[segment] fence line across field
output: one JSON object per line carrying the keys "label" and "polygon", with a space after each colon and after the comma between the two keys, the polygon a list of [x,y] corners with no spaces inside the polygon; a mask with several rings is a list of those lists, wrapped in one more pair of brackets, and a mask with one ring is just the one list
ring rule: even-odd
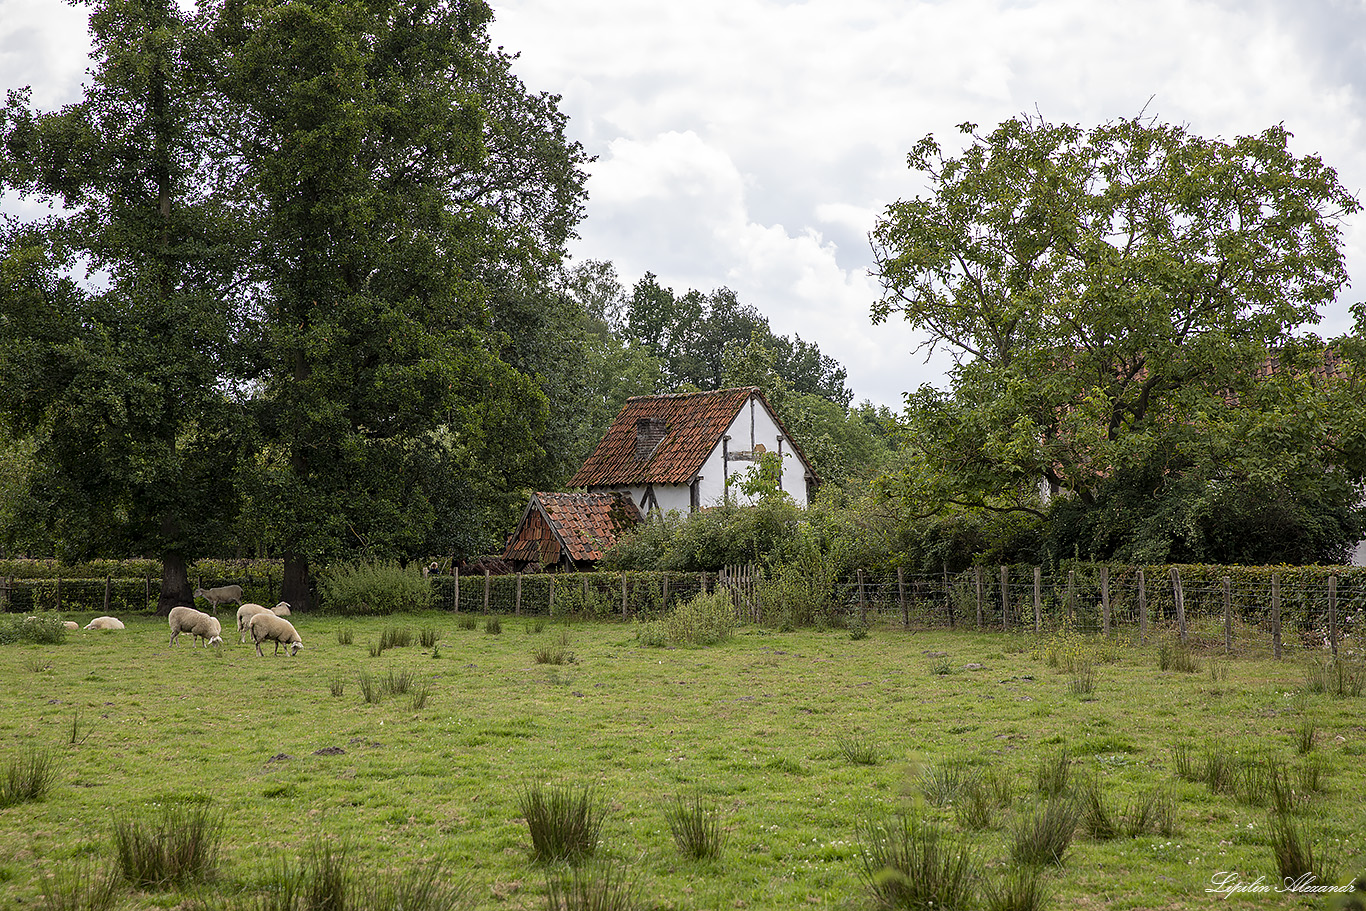
{"label": "fence line across field", "polygon": [[[1145,642],[1158,633],[1208,648],[1265,648],[1279,658],[1286,649],[1315,648],[1338,654],[1346,641],[1357,647],[1366,630],[1366,573],[1283,572],[1217,574],[1220,568],[1207,568],[1203,578],[1183,578],[1180,569],[1088,564],[1050,572],[1039,566],[976,567],[956,573],[875,573],[859,570],[825,588],[827,616],[898,623],[905,628],[956,627],[1038,633],[1063,628],[1105,636],[1124,635]],[[765,602],[768,583],[759,567],[736,564],[717,573],[635,572],[542,573],[499,575],[484,573],[430,577],[434,608],[453,611],[553,616],[652,617],[704,592],[729,591],[741,617],[758,624],[779,619]],[[100,579],[0,579],[0,608],[14,613],[47,610],[146,611],[154,604],[159,590],[153,578],[106,578]],[[237,579],[195,579],[197,585],[243,584],[245,599],[273,603],[279,578],[249,576]]]}

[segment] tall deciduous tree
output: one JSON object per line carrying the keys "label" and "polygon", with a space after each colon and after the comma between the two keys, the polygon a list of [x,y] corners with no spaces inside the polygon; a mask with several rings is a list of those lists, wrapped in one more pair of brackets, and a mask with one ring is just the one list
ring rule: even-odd
{"label": "tall deciduous tree", "polygon": [[156,553],[164,564],[159,610],[191,602],[186,561],[221,543],[238,507],[229,478],[241,437],[237,411],[219,386],[228,355],[232,311],[223,302],[236,275],[241,231],[230,208],[215,196],[205,119],[208,104],[201,46],[189,18],[173,0],[100,0],[89,19],[93,40],[91,79],[82,101],[50,114],[33,113],[26,91],[11,92],[0,118],[0,184],[61,205],[60,215],[8,227],[0,241],[0,366],[5,392],[0,405],[31,440],[29,543],[43,537],[66,558],[106,553]]}
{"label": "tall deciduous tree", "polygon": [[[489,289],[535,283],[554,265],[582,212],[584,155],[566,139],[554,96],[529,95],[508,70],[510,57],[491,48],[486,30],[491,13],[483,2],[276,0],[248,6],[228,4],[219,21],[229,74],[223,85],[249,193],[259,208],[263,240],[256,261],[260,304],[255,325],[259,355],[259,414],[268,440],[252,478],[259,526],[282,545],[286,561],[285,600],[307,604],[309,561],[339,553],[399,555],[448,549],[463,554],[497,539],[508,503],[538,463],[547,404],[534,380],[501,360],[494,310],[503,301]],[[450,523],[451,507],[464,503],[460,522]]]}
{"label": "tall deciduous tree", "polygon": [[908,163],[929,182],[930,195],[891,204],[871,235],[884,295],[872,310],[876,321],[898,314],[957,355],[949,394],[925,387],[908,398],[914,437],[924,468],[912,491],[931,511],[947,504],[1041,512],[1040,485],[1091,509],[1115,480],[1209,462],[1212,438],[1227,439],[1230,409],[1256,408],[1259,368],[1296,327],[1314,322],[1347,281],[1341,249],[1341,222],[1360,205],[1319,157],[1294,155],[1283,126],[1227,142],[1193,136],[1181,128],[1131,118],[1088,129],[1018,117],[982,137],[965,123],[970,140],[960,155],[946,155],[931,136],[916,144]]}

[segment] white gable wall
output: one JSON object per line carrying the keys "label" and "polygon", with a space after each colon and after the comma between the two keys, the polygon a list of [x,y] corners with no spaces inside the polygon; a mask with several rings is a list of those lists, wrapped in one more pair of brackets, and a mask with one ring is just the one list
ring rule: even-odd
{"label": "white gable wall", "polygon": [[[761,445],[765,453],[782,453],[783,465],[781,487],[798,506],[807,506],[806,468],[794,452],[791,442],[783,437],[776,420],[757,396],[751,396],[739,411],[725,433],[730,439],[718,444],[708,457],[699,473],[697,505],[704,508],[724,503],[727,493],[726,479],[732,480],[729,490],[730,502],[746,506],[752,501],[740,491],[738,480],[760,464],[751,457]],[[670,485],[654,484],[653,489],[654,503],[649,502],[649,493],[645,486],[609,489],[627,490],[642,512],[656,507],[666,513],[673,509],[685,515],[691,511],[692,495],[688,485]]]}

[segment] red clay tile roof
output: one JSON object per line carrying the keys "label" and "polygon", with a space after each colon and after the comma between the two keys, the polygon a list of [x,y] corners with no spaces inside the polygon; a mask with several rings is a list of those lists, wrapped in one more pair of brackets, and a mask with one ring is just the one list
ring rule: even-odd
{"label": "red clay tile roof", "polygon": [[522,521],[507,547],[503,559],[548,564],[558,562],[562,553],[575,563],[598,561],[616,542],[620,534],[641,520],[640,513],[628,496],[614,493],[554,493],[538,492],[533,495]]}
{"label": "red clay tile roof", "polygon": [[[714,391],[630,398],[596,448],[569,483],[570,487],[597,487],[613,485],[686,484],[698,473],[743,405],[753,396],[758,396],[771,413],[758,387],[739,387]],[[641,421],[663,422],[663,437],[648,458],[637,458],[637,425]],[[793,442],[794,447],[805,465],[807,460]]]}

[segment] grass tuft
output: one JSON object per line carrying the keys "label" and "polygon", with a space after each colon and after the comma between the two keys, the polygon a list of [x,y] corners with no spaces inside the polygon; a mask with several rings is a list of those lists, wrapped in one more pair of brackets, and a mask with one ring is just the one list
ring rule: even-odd
{"label": "grass tuft", "polygon": [[591,787],[574,788],[567,785],[547,786],[536,782],[519,795],[519,809],[529,828],[534,859],[544,863],[565,862],[576,863],[592,856],[596,850],[605,813]]}
{"label": "grass tuft", "polygon": [[985,911],[1040,911],[1048,905],[1052,893],[1039,866],[1009,866],[998,878],[989,878],[985,884]]}
{"label": "grass tuft", "polygon": [[115,907],[117,898],[117,878],[112,870],[106,867],[95,867],[84,861],[75,861],[61,865],[53,872],[44,875],[41,881],[42,900],[39,904],[40,911],[110,911]]}
{"label": "grass tuft", "polygon": [[878,907],[883,909],[966,908],[973,906],[979,874],[976,859],[965,845],[949,839],[933,821],[915,815],[901,815],[888,822],[863,824],[859,831],[861,875]]}
{"label": "grass tuft", "polygon": [[485,633],[491,635],[498,635],[502,633],[502,626],[500,618],[493,616],[489,616],[485,623]]}
{"label": "grass tuft", "polygon": [[163,889],[207,882],[214,873],[224,828],[223,816],[204,802],[191,805],[177,804],[162,805],[155,811],[140,811],[113,817],[114,843],[118,869],[123,878],[136,887],[147,889]]}
{"label": "grass tuft", "polygon": [[1287,814],[1272,812],[1269,821],[1271,847],[1280,877],[1287,883],[1302,881],[1321,883],[1334,882],[1335,866],[1326,860],[1320,851],[1316,856],[1315,846],[1306,829]]}
{"label": "grass tuft", "polygon": [[665,810],[667,821],[676,846],[683,855],[699,860],[720,858],[727,835],[721,825],[720,814],[714,802],[706,800],[700,793],[688,798],[679,795]]}
{"label": "grass tuft", "polygon": [[637,889],[636,882],[626,876],[623,867],[607,862],[572,868],[561,875],[547,876],[547,911],[634,911],[643,907],[636,895]]}
{"label": "grass tuft", "polygon": [[951,762],[941,765],[928,767],[923,770],[920,777],[921,790],[927,802],[933,806],[947,806],[956,802],[970,776],[963,765],[957,762]]}
{"label": "grass tuft", "polygon": [[348,646],[352,644],[354,640],[354,634],[352,628],[345,626],[341,626],[337,628],[336,636],[339,645]]}
{"label": "grass tuft", "polygon": [[1159,641],[1158,648],[1158,666],[1161,671],[1173,671],[1183,673],[1195,673],[1199,671],[1199,664],[1196,658],[1187,645],[1177,640],[1164,638]]}
{"label": "grass tuft", "polygon": [[40,750],[31,750],[11,760],[0,775],[0,808],[12,807],[20,804],[41,801],[48,796],[56,779],[57,771],[54,761],[48,752]]}
{"label": "grass tuft", "polygon": [[1306,689],[1311,693],[1328,695],[1340,698],[1361,697],[1366,690],[1366,660],[1341,656],[1326,658],[1312,662],[1306,670]]}
{"label": "grass tuft", "polygon": [[1035,866],[1054,865],[1061,866],[1071,845],[1081,814],[1078,802],[1071,797],[1057,796],[1018,819],[1011,833],[1011,859],[1018,864]]}
{"label": "grass tuft", "polygon": [[463,630],[473,630],[478,628],[478,619],[474,615],[466,614],[461,614],[456,618],[457,628]]}
{"label": "grass tuft", "polygon": [[1071,757],[1065,747],[1055,756],[1042,758],[1036,767],[1035,778],[1036,786],[1039,793],[1048,798],[1060,797],[1066,794],[1070,788]]}
{"label": "grass tuft", "polygon": [[439,634],[436,628],[432,626],[423,626],[419,632],[419,643],[422,648],[427,649],[434,648],[439,639]]}
{"label": "grass tuft", "polygon": [[837,734],[836,741],[838,751],[849,764],[873,766],[877,764],[879,759],[877,745],[871,736],[862,732],[852,732],[845,734]]}

